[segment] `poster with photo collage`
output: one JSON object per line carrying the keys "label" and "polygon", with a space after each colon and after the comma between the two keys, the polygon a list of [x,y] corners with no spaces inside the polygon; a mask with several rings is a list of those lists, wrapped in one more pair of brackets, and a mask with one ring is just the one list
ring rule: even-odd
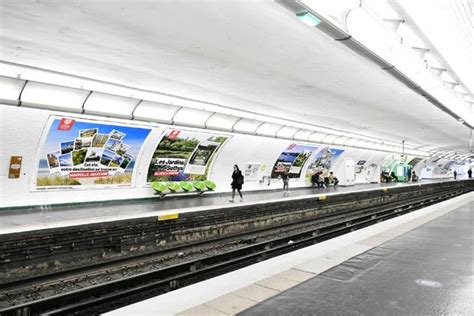
{"label": "poster with photo collage", "polygon": [[228,139],[228,136],[192,131],[173,129],[167,129],[164,133],[163,137],[157,145],[149,165],[147,176],[147,182],[160,181],[197,181],[206,180],[212,164],[219,150]]}
{"label": "poster with photo collage", "polygon": [[132,127],[79,119],[52,117],[49,130],[42,147],[38,167],[38,172],[35,183],[37,189],[71,188],[101,186],[130,186],[136,158],[146,138],[151,130],[146,128]]}

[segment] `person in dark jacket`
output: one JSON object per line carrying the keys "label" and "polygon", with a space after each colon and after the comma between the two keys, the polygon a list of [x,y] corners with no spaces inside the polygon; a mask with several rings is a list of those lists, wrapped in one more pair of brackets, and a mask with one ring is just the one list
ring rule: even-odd
{"label": "person in dark jacket", "polygon": [[289,178],[288,171],[289,170],[285,169],[286,170],[281,173],[281,178],[283,181],[283,187],[284,195],[288,195],[289,193]]}
{"label": "person in dark jacket", "polygon": [[243,176],[241,171],[237,165],[234,165],[234,170],[232,174],[232,181],[231,185],[232,191],[232,196],[231,200],[228,201],[234,203],[235,191],[236,191],[236,189],[239,194],[241,203],[243,200],[243,196],[241,192],[242,187],[244,180]]}
{"label": "person in dark jacket", "polygon": [[418,181],[418,177],[415,172],[416,171],[412,171],[411,177],[411,181],[413,182],[417,182]]}
{"label": "person in dark jacket", "polygon": [[468,173],[468,177],[469,179],[472,178],[472,169],[470,168],[467,173]]}

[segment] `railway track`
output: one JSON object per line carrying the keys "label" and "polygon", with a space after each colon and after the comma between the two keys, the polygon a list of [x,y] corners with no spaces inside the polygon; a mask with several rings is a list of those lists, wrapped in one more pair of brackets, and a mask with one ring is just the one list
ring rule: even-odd
{"label": "railway track", "polygon": [[[21,292],[22,282],[29,285],[30,293],[33,298],[27,302],[0,309],[0,315],[29,315],[44,314],[48,315],[81,314],[95,314],[113,309],[224,273],[297,249],[409,212],[467,192],[470,188],[454,188],[441,194],[437,192],[427,196],[417,197],[404,201],[333,214],[319,217],[311,221],[303,220],[270,228],[209,240],[167,251],[168,255],[175,259],[173,264],[155,266],[147,271],[125,275],[117,274],[116,279],[107,280],[93,284],[79,281],[80,276],[95,270],[109,275],[114,271],[126,267],[132,269],[140,263],[152,262],[156,254],[149,254],[136,258],[128,258],[114,262],[75,270],[76,276],[68,280],[64,273],[55,275],[15,282],[1,286],[0,290],[7,291],[16,288]],[[68,284],[72,287],[63,293],[45,297],[41,295],[41,283],[52,284]],[[199,256],[188,255],[195,248],[214,249]],[[221,245],[221,249],[216,251],[215,245]],[[39,296],[35,298],[35,290]],[[160,254],[166,256],[166,252]]]}
{"label": "railway track", "polygon": [[[84,268],[74,269],[63,272],[53,273],[57,278],[61,278],[62,281],[70,275],[75,273],[80,275],[87,274],[89,270],[104,270],[109,275],[113,266],[117,265],[121,267],[129,265],[134,268],[142,262],[154,258],[159,254],[170,257],[181,252],[189,253],[191,249],[200,249],[203,245],[209,247],[214,247],[232,243],[234,241],[246,243],[257,238],[259,236],[279,234],[281,230],[286,231],[298,230],[305,226],[314,227],[314,225],[324,225],[326,221],[334,221],[340,219],[346,219],[347,216],[355,217],[364,214],[376,211],[382,207],[388,206],[395,207],[402,204],[403,200],[396,202],[392,202],[379,204],[371,207],[365,207],[354,210],[338,211],[337,214],[329,213],[325,215],[319,215],[315,218],[311,219],[301,218],[288,223],[278,223],[278,225],[265,228],[254,229],[250,232],[246,231],[228,235],[220,236],[216,238],[206,239],[172,248],[135,256],[131,258],[119,258],[114,261],[90,265]],[[0,283],[0,290],[9,290],[17,286],[25,283],[24,279],[17,281]],[[43,280],[47,280],[51,278],[50,274],[32,278],[28,278],[28,282],[33,284],[38,283]],[[289,214],[277,214],[271,217],[272,220],[278,217],[286,216]],[[260,220],[259,217],[250,219],[254,221]],[[25,252],[29,252],[29,247]],[[269,216],[264,219],[268,220]],[[18,250],[24,252],[26,250]]]}

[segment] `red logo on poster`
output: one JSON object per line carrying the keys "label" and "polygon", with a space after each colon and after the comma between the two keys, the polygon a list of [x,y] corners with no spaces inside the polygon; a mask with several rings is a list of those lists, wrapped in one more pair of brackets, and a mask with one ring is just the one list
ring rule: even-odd
{"label": "red logo on poster", "polygon": [[72,119],[62,118],[60,123],[58,127],[58,130],[70,130],[75,122],[76,121]]}
{"label": "red logo on poster", "polygon": [[296,144],[294,143],[292,144],[290,144],[287,149],[288,150],[290,150],[296,146]]}
{"label": "red logo on poster", "polygon": [[170,140],[175,140],[180,133],[180,131],[178,130],[173,130],[169,133],[168,138]]}

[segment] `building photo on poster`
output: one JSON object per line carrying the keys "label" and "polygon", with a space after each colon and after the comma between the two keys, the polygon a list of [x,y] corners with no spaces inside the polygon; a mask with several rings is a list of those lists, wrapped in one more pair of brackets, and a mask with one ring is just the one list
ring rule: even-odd
{"label": "building photo on poster", "polygon": [[206,180],[212,163],[223,144],[228,140],[229,136],[218,135],[192,131],[168,129],[164,132],[164,136],[156,147],[149,165],[147,176],[147,182],[160,181],[171,181]]}
{"label": "building photo on poster", "polygon": [[116,187],[131,186],[133,173],[136,159],[146,138],[151,130],[146,128],[133,127],[90,120],[55,117],[51,117],[49,123],[49,129],[40,150],[37,175],[35,183],[36,190],[53,189],[63,189],[105,187]]}
{"label": "building photo on poster", "polygon": [[[334,163],[345,150],[327,147],[324,147],[318,152],[309,165],[307,170],[306,177],[309,178],[315,173],[324,170],[330,171]],[[365,160],[364,163],[365,165]]]}

